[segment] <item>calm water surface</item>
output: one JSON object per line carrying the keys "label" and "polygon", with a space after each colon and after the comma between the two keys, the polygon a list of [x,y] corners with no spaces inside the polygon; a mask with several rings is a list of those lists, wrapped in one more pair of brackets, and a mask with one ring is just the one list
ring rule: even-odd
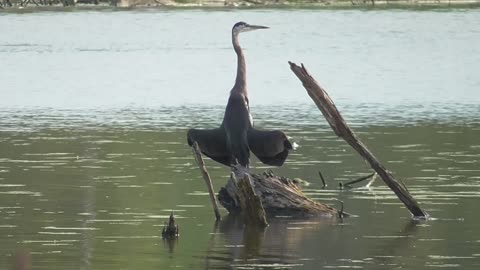
{"label": "calm water surface", "polygon": [[[408,11],[215,11],[143,11],[0,14],[0,83],[0,269],[9,269],[16,249],[31,250],[34,269],[289,269],[351,268],[358,269],[480,269],[480,241],[478,207],[480,190],[480,10]],[[188,127],[215,127],[220,123],[235,71],[235,57],[230,44],[230,27],[238,20],[271,26],[271,30],[244,34],[240,41],[246,49],[252,114],[258,127],[282,129],[300,145],[282,168],[274,169],[278,174],[305,179],[312,184],[304,190],[313,199],[335,206],[344,200],[347,211],[356,215],[340,223],[327,220],[270,220],[271,225],[264,231],[243,228],[239,221],[226,215],[220,223],[215,224],[204,184],[185,141]],[[415,223],[393,193],[378,179],[372,186],[340,191],[337,185],[372,172],[348,145],[334,135],[286,64],[288,60],[304,62],[312,73],[329,91],[347,120],[367,145],[407,187],[434,219]],[[182,233],[179,240],[168,242],[161,239],[161,228],[173,208]],[[217,191],[226,181],[230,170],[208,160],[208,164]],[[328,189],[322,190],[318,174],[319,169],[327,177]],[[268,168],[254,160],[254,170],[261,171]]]}

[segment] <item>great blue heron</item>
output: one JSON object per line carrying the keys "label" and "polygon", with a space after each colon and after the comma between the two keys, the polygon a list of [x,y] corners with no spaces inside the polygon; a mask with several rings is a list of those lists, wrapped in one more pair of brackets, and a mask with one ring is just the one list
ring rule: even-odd
{"label": "great blue heron", "polygon": [[246,67],[244,55],[238,41],[238,36],[240,33],[259,29],[266,29],[269,27],[248,24],[244,22],[237,22],[232,29],[232,39],[233,47],[237,55],[237,71],[236,80],[230,94],[223,121],[219,128],[207,130],[191,129],[188,132],[188,144],[191,146],[195,140],[198,144],[202,153],[216,161],[228,166],[239,164],[245,167],[249,166],[250,150],[264,163],[270,165],[281,166],[287,157],[288,153],[292,146],[287,137],[282,131],[261,131],[253,127],[253,119],[250,113],[246,79]]}

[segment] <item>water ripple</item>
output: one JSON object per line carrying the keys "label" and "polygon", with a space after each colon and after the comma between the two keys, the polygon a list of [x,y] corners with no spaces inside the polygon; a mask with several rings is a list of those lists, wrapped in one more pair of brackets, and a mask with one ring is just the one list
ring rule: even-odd
{"label": "water ripple", "polygon": [[[224,106],[213,106],[193,105],[187,106],[166,107],[153,109],[139,108],[101,110],[97,109],[82,110],[54,109],[0,109],[0,130],[7,131],[36,130],[44,128],[61,128],[68,129],[81,127],[98,129],[108,126],[114,126],[118,128],[134,128],[142,130],[169,129],[183,129],[187,127],[194,127],[211,128],[219,126],[223,118]],[[392,126],[413,125],[426,122],[433,122],[437,124],[445,123],[457,125],[473,124],[475,119],[480,120],[480,105],[464,104],[449,104],[448,110],[438,104],[430,106],[418,106],[414,104],[393,106],[384,104],[375,106],[360,105],[361,109],[354,105],[343,106],[342,113],[352,127],[373,126]],[[313,105],[288,107],[269,105],[256,108],[252,112],[256,123],[266,129],[286,128],[296,130],[300,127],[304,130],[310,126],[326,126],[322,116],[311,113],[318,111]],[[121,140],[107,140],[102,139],[92,141],[97,144],[118,142],[127,143]],[[71,140],[75,137],[47,138],[44,139],[57,140]],[[418,145],[408,145],[395,147],[399,148],[407,148],[414,147]],[[42,139],[42,137],[36,137],[31,139]],[[271,115],[275,115],[275,119],[271,119]],[[437,131],[443,134],[447,131]],[[427,113],[433,111],[437,113]]]}

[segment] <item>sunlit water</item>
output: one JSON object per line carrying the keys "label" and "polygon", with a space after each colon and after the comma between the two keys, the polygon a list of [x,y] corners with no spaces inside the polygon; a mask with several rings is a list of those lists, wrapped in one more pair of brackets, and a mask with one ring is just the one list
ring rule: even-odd
{"label": "sunlit water", "polygon": [[[96,12],[1,14],[0,61],[0,269],[9,269],[16,249],[29,249],[35,269],[225,269],[345,268],[364,269],[433,269],[437,268],[480,269],[480,239],[477,209],[480,195],[480,27],[479,10],[409,11],[173,11],[143,10],[138,12]],[[234,77],[235,59],[229,40],[230,25],[239,20],[272,26],[269,31],[248,33],[241,37],[246,51],[252,112],[257,126],[266,129],[281,128],[300,145],[282,168],[274,169],[277,174],[305,179],[311,183],[304,192],[319,201],[336,207],[343,200],[346,211],[356,216],[343,221],[277,219],[264,231],[245,229],[238,220],[225,216],[220,223],[215,224],[206,189],[186,142],[185,134],[189,127],[215,127],[221,122],[225,102]],[[378,178],[370,188],[339,189],[339,184],[369,174],[371,170],[349,146],[335,136],[288,67],[286,60],[302,61],[331,94],[339,109],[364,142],[406,186],[433,218],[426,222],[411,222],[408,211]],[[161,239],[161,228],[173,208],[180,226],[180,239],[168,242]],[[230,170],[208,160],[207,164],[217,190],[226,182]],[[322,191],[318,170],[326,177],[328,188]],[[261,171],[269,168],[255,161],[254,170]]]}

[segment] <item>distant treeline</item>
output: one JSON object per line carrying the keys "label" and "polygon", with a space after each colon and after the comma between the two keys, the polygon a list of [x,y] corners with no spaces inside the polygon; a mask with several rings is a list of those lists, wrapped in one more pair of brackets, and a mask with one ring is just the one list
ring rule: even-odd
{"label": "distant treeline", "polygon": [[96,5],[103,4],[117,4],[110,1],[117,1],[115,0],[108,1],[102,0],[0,0],[0,6],[4,8],[12,7],[16,7],[39,6],[74,6],[78,4]]}
{"label": "distant treeline", "polygon": [[471,6],[476,7],[480,6],[480,0],[0,0],[0,9],[12,7],[35,7],[62,6],[66,7],[75,6],[113,6],[126,7],[167,6],[183,6],[190,7],[194,6],[209,7],[219,7],[223,6],[232,7],[252,7],[299,6],[328,7],[374,6],[376,5],[383,6],[393,6],[397,7],[402,6],[408,7],[423,6],[459,6],[466,7]]}

